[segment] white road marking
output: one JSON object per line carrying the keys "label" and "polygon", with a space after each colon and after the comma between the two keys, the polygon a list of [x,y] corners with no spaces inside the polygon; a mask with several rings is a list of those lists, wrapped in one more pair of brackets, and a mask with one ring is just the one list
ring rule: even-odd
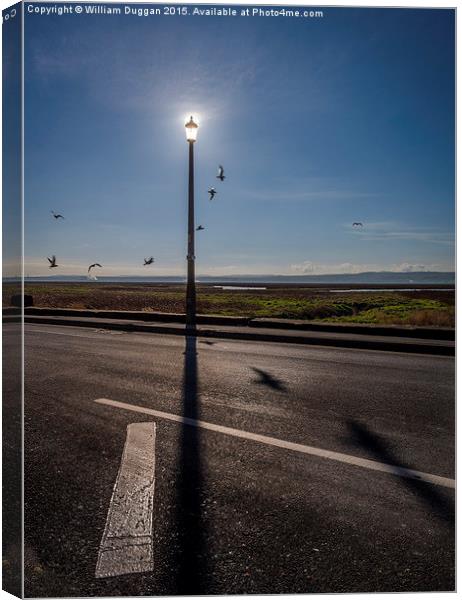
{"label": "white road marking", "polygon": [[345,454],[291,442],[267,436],[215,424],[178,415],[103,398],[95,399],[97,403],[135,412],[149,415],[187,425],[197,427],[235,437],[254,441],[268,445],[340,462],[405,478],[414,479],[449,488],[455,488],[455,480],[415,470],[361,458]]}
{"label": "white road marking", "polygon": [[95,574],[97,578],[149,571],[153,570],[153,552],[152,529],[154,491],[155,479],[155,440],[156,424],[151,422],[130,424],[127,428],[127,435],[121,463],[113,491],[103,535],[100,546]]}

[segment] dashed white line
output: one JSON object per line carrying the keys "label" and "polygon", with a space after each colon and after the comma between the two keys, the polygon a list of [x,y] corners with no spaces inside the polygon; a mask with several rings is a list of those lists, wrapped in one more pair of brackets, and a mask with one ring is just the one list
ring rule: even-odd
{"label": "dashed white line", "polygon": [[455,488],[455,481],[452,479],[393,465],[314,447],[291,442],[271,437],[207,422],[147,408],[108,399],[101,398],[94,401],[97,403],[135,412],[149,415],[187,425],[197,427],[235,437],[255,441],[264,444],[340,462],[405,478],[414,479],[449,488]]}
{"label": "dashed white line", "polygon": [[132,573],[139,573],[153,570],[153,552],[152,529],[155,476],[155,422],[130,424],[127,428],[127,436],[121,463],[115,484],[110,504],[105,527],[100,546],[95,575],[98,578],[115,576]]}

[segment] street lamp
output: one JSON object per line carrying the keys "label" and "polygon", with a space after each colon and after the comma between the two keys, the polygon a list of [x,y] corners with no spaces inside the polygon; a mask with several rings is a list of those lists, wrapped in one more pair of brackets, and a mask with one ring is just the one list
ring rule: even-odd
{"label": "street lamp", "polygon": [[186,138],[188,142],[192,142],[196,141],[198,125],[194,122],[193,117],[194,116],[191,116],[189,121],[185,124],[186,132]]}
{"label": "street lamp", "polygon": [[186,312],[186,329],[194,329],[196,324],[196,301],[195,278],[195,242],[194,238],[195,234],[194,219],[194,154],[193,147],[196,140],[198,127],[191,116],[189,122],[185,123],[186,133],[186,138],[189,145],[189,174],[188,197],[188,243],[187,266]]}

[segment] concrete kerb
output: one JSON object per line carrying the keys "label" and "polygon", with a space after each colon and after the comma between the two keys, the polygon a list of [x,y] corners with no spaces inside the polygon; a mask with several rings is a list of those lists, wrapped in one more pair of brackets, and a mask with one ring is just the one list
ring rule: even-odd
{"label": "concrete kerb", "polygon": [[[336,324],[297,320],[240,317],[198,314],[196,323],[205,325],[242,326],[258,328],[320,332],[385,336],[454,341],[456,331],[452,328],[412,327],[368,325],[358,324]],[[175,323],[181,324],[185,322],[185,315],[178,313],[144,312],[140,311],[112,311],[104,310],[46,308],[30,307],[25,309],[25,316],[76,317],[125,320],[146,322]],[[3,315],[20,314],[20,309],[16,308],[3,309]]]}
{"label": "concrete kerb", "polygon": [[[360,349],[453,356],[455,351],[454,344],[450,342],[446,343],[435,340],[435,344],[425,341],[414,341],[403,339],[403,341],[375,339],[371,336],[349,337],[344,335],[325,337],[317,336],[315,332],[285,332],[276,330],[267,332],[247,327],[226,328],[207,328],[199,325],[194,334],[199,337],[286,343]],[[160,324],[121,320],[89,318],[39,316],[25,315],[25,323],[72,326],[133,332],[143,332],[179,335],[184,336],[186,332],[184,325],[180,323]]]}

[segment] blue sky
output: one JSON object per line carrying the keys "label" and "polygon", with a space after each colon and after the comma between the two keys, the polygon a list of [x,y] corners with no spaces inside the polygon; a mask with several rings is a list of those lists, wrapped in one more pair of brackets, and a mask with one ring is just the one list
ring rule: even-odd
{"label": "blue sky", "polygon": [[[196,221],[206,228],[197,235],[197,273],[202,274],[283,274],[356,272],[370,270],[453,270],[454,244],[454,12],[447,10],[381,9],[324,9],[323,19],[79,15],[43,16],[26,13],[25,80],[25,178],[26,274],[48,275],[46,256],[57,254],[60,274],[85,274],[88,264],[97,261],[104,265],[100,275],[180,274],[186,271],[187,146],[184,133],[184,116],[198,114],[200,121],[196,154]],[[215,177],[218,163],[225,166],[227,178],[222,185]],[[155,255],[154,267],[142,267],[143,257]],[[210,203],[206,191],[213,184],[219,193]],[[67,219],[54,221],[50,209],[62,213]],[[351,228],[354,221],[364,222],[361,231]]]}

